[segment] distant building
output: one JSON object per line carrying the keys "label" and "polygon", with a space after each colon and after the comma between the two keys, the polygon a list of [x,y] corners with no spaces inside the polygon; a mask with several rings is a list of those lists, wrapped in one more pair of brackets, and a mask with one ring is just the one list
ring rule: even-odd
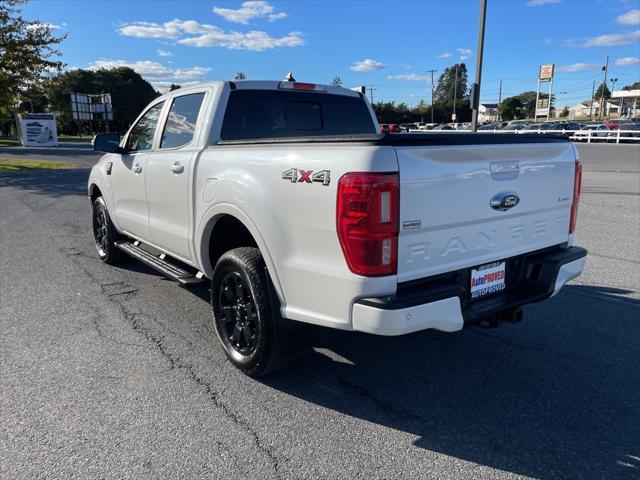
{"label": "distant building", "polygon": [[[574,119],[589,117],[590,113],[594,117],[599,115],[600,109],[600,100],[586,100],[569,108],[569,118]],[[619,112],[619,104],[607,100],[605,103],[605,115],[618,114]]]}
{"label": "distant building", "polygon": [[480,103],[478,111],[478,119],[479,123],[494,122],[498,120],[498,103]]}

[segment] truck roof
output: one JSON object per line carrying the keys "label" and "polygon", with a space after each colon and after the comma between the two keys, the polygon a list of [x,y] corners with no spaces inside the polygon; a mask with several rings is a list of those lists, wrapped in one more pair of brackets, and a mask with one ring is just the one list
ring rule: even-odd
{"label": "truck roof", "polygon": [[299,91],[315,92],[342,95],[353,97],[358,97],[361,95],[359,92],[338,86],[300,82],[293,82],[273,80],[226,80],[224,81],[212,81],[189,85],[173,91],[165,93],[162,97],[168,97],[186,92],[192,90],[196,90],[204,88],[222,88],[226,85],[230,85],[232,89],[243,90],[277,90],[285,88],[281,85],[292,85],[291,89],[296,90],[295,85],[313,86],[315,88],[303,88]]}

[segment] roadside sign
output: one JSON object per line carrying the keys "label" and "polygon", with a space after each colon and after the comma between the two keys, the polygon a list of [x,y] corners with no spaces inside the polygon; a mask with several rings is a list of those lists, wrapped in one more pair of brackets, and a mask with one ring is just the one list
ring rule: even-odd
{"label": "roadside sign", "polygon": [[51,113],[47,114],[32,114],[18,115],[18,119],[20,127],[20,140],[23,146],[58,146],[56,123],[55,118],[55,114]]}
{"label": "roadside sign", "polygon": [[551,81],[553,77],[554,73],[554,64],[545,64],[547,65],[542,65],[540,66],[539,75],[539,80],[542,81]]}
{"label": "roadside sign", "polygon": [[549,108],[548,107],[546,108],[537,108],[536,111],[536,117],[539,116],[547,116],[549,112]]}
{"label": "roadside sign", "polygon": [[454,112],[451,117],[452,122],[455,122],[456,120],[457,116]]}

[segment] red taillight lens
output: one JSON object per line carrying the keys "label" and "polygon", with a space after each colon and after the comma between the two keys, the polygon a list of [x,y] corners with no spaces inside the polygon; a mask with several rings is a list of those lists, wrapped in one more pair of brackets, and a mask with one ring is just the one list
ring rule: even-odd
{"label": "red taillight lens", "polygon": [[581,190],[582,176],[582,165],[580,161],[576,159],[575,166],[574,183],[573,200],[571,210],[570,220],[569,233],[574,233],[576,226],[578,209],[580,197]]}
{"label": "red taillight lens", "polygon": [[337,228],[340,241],[348,266],[353,273],[365,276],[378,276],[395,274],[397,270],[397,258],[399,223],[399,177],[397,173],[347,173],[340,180],[338,186],[337,213]]}

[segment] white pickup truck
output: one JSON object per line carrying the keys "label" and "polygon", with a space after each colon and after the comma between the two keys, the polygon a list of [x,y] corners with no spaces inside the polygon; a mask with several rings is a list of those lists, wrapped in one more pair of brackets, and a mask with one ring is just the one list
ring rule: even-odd
{"label": "white pickup truck", "polygon": [[454,332],[474,323],[521,320],[523,305],[549,298],[582,272],[587,251],[573,245],[582,169],[574,146],[566,139],[549,136],[459,132],[379,135],[376,117],[364,95],[344,88],[289,81],[226,81],[179,89],[153,100],[120,142],[118,134],[97,134],[93,148],[106,153],[92,169],[87,186],[93,213],[93,231],[99,257],[110,265],[127,253],[183,284],[210,280],[213,318],[221,346],[232,363],[248,375],[259,376],[282,367],[292,359],[288,336],[305,323],[382,335],[399,335],[426,329]]}

